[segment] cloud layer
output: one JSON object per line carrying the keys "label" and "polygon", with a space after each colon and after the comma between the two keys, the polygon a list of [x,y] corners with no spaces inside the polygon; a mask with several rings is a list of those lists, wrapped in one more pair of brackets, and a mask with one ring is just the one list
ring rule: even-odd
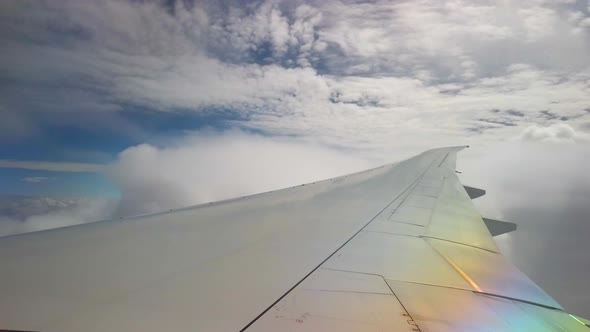
{"label": "cloud layer", "polygon": [[[2,134],[14,139],[16,126],[21,134],[34,135],[39,123],[50,125],[57,121],[80,127],[100,126],[143,138],[140,128],[113,115],[140,109],[167,112],[215,112],[231,110],[234,125],[275,134],[303,135],[331,145],[377,148],[402,140],[420,150],[434,139],[445,144],[454,144],[461,139],[485,143],[517,134],[531,125],[545,126],[561,120],[577,130],[588,122],[590,63],[590,15],[585,5],[537,1],[462,3],[429,1],[360,3],[331,1],[318,3],[259,1],[221,5],[215,2],[172,2],[167,7],[152,1],[135,2],[105,0],[93,2],[50,2],[10,1],[2,3],[2,38],[7,46],[0,59],[2,73],[12,82],[3,93],[2,113],[7,120]],[[89,116],[63,117],[72,112]],[[36,89],[22,89],[33,84]]]}

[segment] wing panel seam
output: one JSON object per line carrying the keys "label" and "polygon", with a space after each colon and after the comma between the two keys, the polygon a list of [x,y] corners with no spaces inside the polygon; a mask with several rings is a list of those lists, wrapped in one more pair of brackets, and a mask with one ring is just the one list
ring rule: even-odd
{"label": "wing panel seam", "polygon": [[290,293],[325,263],[360,233],[374,220],[399,198],[403,196],[405,192],[411,193],[415,186],[423,177],[426,172],[432,168],[437,159],[436,157],[425,170],[405,189],[390,202],[347,240],[314,268],[300,280],[275,301],[240,330],[240,332],[244,332],[269,311],[273,307]]}
{"label": "wing panel seam", "polygon": [[500,255],[500,253],[492,250],[472,245],[460,242],[442,238],[434,237],[426,235],[422,235],[419,237],[426,239],[430,239],[448,242],[451,243],[466,246],[472,248],[481,250],[495,254]]}

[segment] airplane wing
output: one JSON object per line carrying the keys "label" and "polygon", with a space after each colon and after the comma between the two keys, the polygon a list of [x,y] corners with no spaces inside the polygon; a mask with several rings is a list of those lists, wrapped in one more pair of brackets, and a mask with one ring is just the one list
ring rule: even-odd
{"label": "airplane wing", "polygon": [[462,146],[427,151],[409,160],[346,176],[262,194],[140,217],[99,222],[8,237],[0,239],[0,329],[26,331],[338,331],[588,331],[588,321],[566,313],[560,305],[501,255],[487,227],[455,173],[456,153]]}

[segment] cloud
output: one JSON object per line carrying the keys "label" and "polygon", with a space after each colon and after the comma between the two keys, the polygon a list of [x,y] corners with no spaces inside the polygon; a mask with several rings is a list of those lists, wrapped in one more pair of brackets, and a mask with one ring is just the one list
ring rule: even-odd
{"label": "cloud", "polygon": [[[205,33],[208,47],[220,58],[234,62],[239,61],[254,62],[263,64],[274,63],[279,63],[287,67],[310,67],[313,60],[312,52],[321,46],[317,45],[317,30],[322,21],[322,13],[316,8],[304,3],[297,3],[289,4],[270,1],[266,1],[243,7],[232,6],[230,10],[224,15],[219,16],[208,13],[204,15],[211,16],[211,25],[207,27]],[[251,7],[255,8],[253,13]]]}
{"label": "cloud", "polygon": [[25,177],[21,179],[23,182],[32,183],[39,183],[47,181],[54,178],[47,177],[43,177],[40,176],[36,177]]}
{"label": "cloud", "polygon": [[[468,144],[484,148],[516,137],[527,140],[584,142],[585,134],[578,130],[588,121],[590,64],[588,30],[575,31],[589,15],[571,4],[539,1],[458,4],[430,1],[357,3],[282,1],[228,2],[170,2],[165,6],[156,1],[40,2],[24,1],[1,2],[0,36],[7,46],[0,56],[0,68],[8,83],[0,94],[2,119],[10,119],[5,139],[20,140],[28,134],[42,133],[42,124],[122,132],[148,143],[125,149],[114,166],[80,163],[0,160],[0,167],[80,172],[108,172],[125,191],[121,212],[142,213],[293,185],[348,169],[332,168],[300,175],[286,181],[274,173],[254,178],[260,186],[236,177],[234,186],[220,180],[208,181],[205,175],[225,164],[257,163],[242,152],[250,144],[261,160],[290,159],[279,151],[291,151],[300,157],[295,162],[318,159],[317,155],[333,156],[326,163],[348,156],[360,165],[366,156],[384,162],[407,157],[436,146]],[[223,125],[263,134],[196,134],[172,144],[163,144],[125,114],[147,112],[230,113]],[[265,168],[261,165],[244,169],[243,173],[255,173]],[[364,151],[361,158],[349,156],[350,151]],[[294,169],[280,165],[295,175],[307,168]],[[187,187],[187,183],[205,183],[204,187]],[[152,164],[171,171],[158,173]],[[206,144],[217,147],[215,154]]]}
{"label": "cloud", "polygon": [[80,199],[58,199],[46,197],[10,196],[0,196],[0,236],[4,236],[36,231],[80,224],[110,218],[116,206],[116,200],[97,198],[93,199],[88,198]]}
{"label": "cloud", "polygon": [[[546,110],[575,121],[590,104],[587,81],[590,76],[590,46],[587,29],[573,33],[588,15],[571,4],[536,1],[462,4],[427,1],[400,2],[380,1],[370,3],[254,1],[249,3],[171,2],[167,7],[153,1],[41,2],[4,2],[1,38],[7,43],[6,51],[0,55],[0,67],[10,83],[3,91],[1,109],[19,130],[14,133],[34,132],[43,124],[57,125],[67,120],[68,126],[87,128],[98,126],[106,130],[127,133],[144,142],[150,135],[133,123],[123,126],[121,118],[110,115],[144,111],[217,113],[230,111],[233,115],[226,124],[272,134],[306,136],[329,145],[368,148],[402,140],[423,148],[432,140],[453,144],[460,137],[485,144],[516,135],[531,124],[548,125],[551,120],[538,112]],[[489,109],[513,110],[524,116],[513,120],[513,128],[477,125],[478,119],[487,119]]]}
{"label": "cloud", "polygon": [[0,195],[0,215],[4,217],[22,221],[32,215],[38,215],[61,209],[70,207],[76,204],[76,200],[68,199],[54,199],[46,197],[34,197],[22,196]]}
{"label": "cloud", "polygon": [[542,126],[534,125],[527,127],[521,135],[521,139],[525,141],[550,142],[563,143],[586,142],[590,140],[590,135],[577,131],[569,125],[564,123],[558,123],[550,126]]}
{"label": "cloud", "polygon": [[502,211],[522,206],[533,207],[558,208],[573,202],[567,200],[573,199],[581,203],[585,200],[584,195],[576,197],[576,191],[586,191],[590,186],[590,176],[585,170],[585,166],[590,160],[590,148],[585,144],[547,144],[543,141],[513,141],[495,144],[489,147],[474,147],[466,150],[459,155],[458,161],[464,183],[488,189],[488,195],[476,201],[485,212],[501,217]]}
{"label": "cloud", "polygon": [[[5,160],[0,160],[0,168],[15,168],[20,169],[41,170],[65,172],[86,172],[95,173],[100,172],[104,169],[104,165],[88,163],[57,162],[41,161]],[[48,179],[34,178],[28,178],[29,182],[34,182],[35,179],[42,181]]]}
{"label": "cloud", "polygon": [[375,163],[353,151],[345,151],[326,147],[292,138],[270,137],[250,134],[238,131],[229,132],[206,132],[196,133],[162,147],[144,144],[129,148],[119,154],[118,161],[112,165],[108,173],[121,189],[122,195],[118,213],[122,215],[142,214],[262,192],[297,185],[365,169]]}

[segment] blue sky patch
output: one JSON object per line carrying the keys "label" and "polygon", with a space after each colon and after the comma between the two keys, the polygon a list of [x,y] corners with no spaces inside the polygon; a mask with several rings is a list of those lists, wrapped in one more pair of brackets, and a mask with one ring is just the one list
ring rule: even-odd
{"label": "blue sky patch", "polygon": [[0,168],[0,194],[7,195],[42,196],[62,198],[99,197],[117,198],[121,195],[119,189],[109,180],[103,174],[94,173],[60,172],[6,168]]}

